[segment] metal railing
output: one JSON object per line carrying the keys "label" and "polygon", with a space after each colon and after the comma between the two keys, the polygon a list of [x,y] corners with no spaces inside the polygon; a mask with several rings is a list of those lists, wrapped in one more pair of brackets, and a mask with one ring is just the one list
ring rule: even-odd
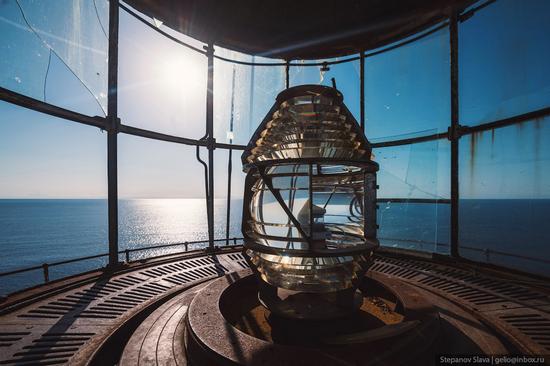
{"label": "metal railing", "polygon": [[[46,263],[39,265],[0,273],[0,277],[4,277],[17,274],[34,271],[42,269],[43,275],[44,283],[50,282],[49,271],[51,267],[59,266],[77,262],[100,258],[109,256],[109,253],[103,253],[94,255],[76,258],[50,263]],[[201,244],[208,245],[209,241],[207,240],[201,240],[197,241],[187,241],[179,243],[174,243],[132,248],[126,248],[128,249],[118,251],[118,255],[124,254],[126,262],[131,262],[131,253],[152,250],[175,247],[180,246],[184,246],[183,254],[188,251],[190,245]],[[238,241],[242,241],[244,239],[235,237],[229,239],[225,238],[221,239],[215,239],[214,242],[226,242],[226,247],[231,241],[233,245],[237,245]],[[139,258],[139,260],[155,258],[165,255],[172,254],[177,254],[178,252],[174,253],[163,253],[158,255],[154,255],[143,258]],[[95,269],[100,269],[100,267]]]}
{"label": "metal railing", "polygon": [[[208,245],[208,240],[199,240],[197,241],[187,241],[179,243],[174,243],[132,248],[128,248],[124,250],[118,251],[118,255],[124,255],[127,263],[132,262],[131,254],[137,252],[184,246],[184,252],[168,253],[164,253],[137,259],[139,260],[157,258],[166,255],[189,252],[189,245],[202,244]],[[100,254],[76,258],[50,263],[46,263],[30,267],[0,273],[0,277],[4,277],[17,274],[34,271],[42,269],[43,275],[44,283],[50,282],[49,275],[49,269],[52,267],[104,257],[109,257],[109,252]],[[490,254],[493,254],[534,261],[547,264],[550,264],[550,260],[505,252],[500,251],[487,248],[478,248],[460,245],[459,249],[475,251],[483,253],[487,256],[486,261],[490,262],[489,258]],[[216,242],[226,242],[226,246],[231,244],[236,245],[244,239],[234,237],[229,239],[224,238],[213,240]],[[408,241],[418,243],[422,243],[422,241],[391,238],[380,238],[381,240],[394,241]],[[448,247],[450,245],[443,243],[437,243],[438,246]]]}
{"label": "metal railing", "polygon": [[[550,260],[543,258],[538,258],[520,254],[516,254],[497,250],[489,248],[472,247],[463,245],[459,245],[459,251],[466,250],[482,253],[485,257],[487,263],[491,263],[490,256],[493,255],[497,255],[526,260],[547,264],[550,264]],[[418,239],[412,239],[388,237],[378,237],[379,241],[410,243],[419,246],[425,245],[426,246],[432,246],[446,248],[450,247],[449,243],[438,242],[434,242]],[[418,248],[408,248],[396,246],[395,249],[414,249],[418,250]],[[382,247],[392,247],[388,245],[381,244]],[[438,253],[434,251],[429,251],[432,253]],[[461,258],[465,258],[462,255]]]}
{"label": "metal railing", "polygon": [[486,262],[490,264],[490,256],[491,254],[526,260],[533,261],[546,264],[550,264],[550,260],[543,258],[537,258],[529,256],[519,254],[515,254],[501,251],[488,248],[478,248],[460,245],[459,244],[459,249],[465,250],[469,250],[479,252],[484,254],[486,258]]}

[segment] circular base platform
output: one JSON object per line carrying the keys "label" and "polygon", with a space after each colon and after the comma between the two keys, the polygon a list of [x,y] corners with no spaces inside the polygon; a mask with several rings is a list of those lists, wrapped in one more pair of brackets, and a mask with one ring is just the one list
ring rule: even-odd
{"label": "circular base platform", "polygon": [[[418,270],[419,275],[408,267],[395,267],[396,259],[381,259],[377,270],[370,270],[366,276],[361,309],[354,317],[344,318],[329,322],[296,322],[274,317],[259,305],[255,280],[250,271],[232,272],[224,276],[180,288],[178,293],[155,308],[128,332],[127,341],[122,337],[117,338],[125,345],[119,360],[119,366],[142,364],[161,365],[167,364],[190,365],[310,365],[314,364],[393,365],[421,366],[437,364],[437,355],[446,354],[453,355],[492,355],[518,352],[502,341],[502,335],[479,320],[475,309],[469,309],[446,292],[438,293],[430,285],[440,286],[441,282],[435,282],[439,273],[449,273],[448,267],[432,267],[431,272]],[[97,353],[96,360],[104,360],[115,348],[103,346]],[[464,286],[457,281],[453,286],[443,283],[451,292],[464,291]],[[517,315],[517,307],[506,311]],[[492,304],[490,308],[497,312],[503,312]]]}
{"label": "circular base platform", "polygon": [[213,282],[196,295],[189,307],[186,325],[185,342],[187,357],[194,365],[315,365],[326,364],[341,365],[400,364],[406,359],[428,350],[438,333],[439,319],[436,309],[428,303],[411,287],[397,283],[389,278],[382,280],[366,279],[362,290],[363,296],[361,308],[348,317],[319,321],[291,320],[272,315],[258,301],[258,286],[256,278],[246,271],[221,278]]}

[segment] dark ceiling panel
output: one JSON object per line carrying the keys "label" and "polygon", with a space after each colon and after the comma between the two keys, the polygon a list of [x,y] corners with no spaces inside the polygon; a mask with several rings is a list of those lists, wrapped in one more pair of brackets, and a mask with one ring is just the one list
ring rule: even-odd
{"label": "dark ceiling panel", "polygon": [[347,55],[379,47],[419,31],[444,19],[453,7],[462,8],[470,4],[472,0],[323,0],[289,0],[271,1],[245,0],[220,1],[208,0],[125,0],[128,4],[146,15],[159,19],[167,26],[204,42],[212,41],[220,46],[245,53],[275,58],[294,59],[317,59]]}

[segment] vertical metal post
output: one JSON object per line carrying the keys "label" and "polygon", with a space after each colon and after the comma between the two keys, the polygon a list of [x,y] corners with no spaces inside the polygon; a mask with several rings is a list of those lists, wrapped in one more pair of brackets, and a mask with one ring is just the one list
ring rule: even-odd
{"label": "vertical metal post", "polygon": [[[309,193],[309,208],[308,206],[309,212],[309,237],[311,240],[311,242],[313,242],[314,230],[313,231],[314,225],[314,210],[313,197],[314,199],[313,192],[313,168],[312,164],[309,164],[308,171],[308,181],[309,185],[308,189]],[[311,247],[308,249],[312,249]]]}
{"label": "vertical metal post", "polygon": [[[248,117],[249,115],[248,130],[249,134],[252,135],[255,129],[252,127],[255,125],[254,114],[254,97],[255,75],[255,66],[251,66],[250,74],[249,95],[249,106]],[[252,56],[252,62],[255,62],[255,56]]]}
{"label": "vertical metal post", "polygon": [[[232,161],[232,150],[233,149],[229,148],[228,155],[228,180],[227,201],[226,224],[226,245],[229,245],[230,225],[231,203],[231,195]],[[233,137],[234,111],[234,104],[235,82],[235,66],[233,66],[232,79],[231,99],[230,116],[230,125],[229,131],[230,135],[229,142],[231,145],[233,141]]]}
{"label": "vertical metal post", "polygon": [[365,127],[365,72],[365,58],[364,51],[361,51],[360,54],[360,127],[364,133]]}
{"label": "vertical metal post", "polygon": [[108,195],[109,257],[109,266],[112,267],[118,265],[118,225],[117,158],[117,139],[119,120],[118,121],[117,98],[118,70],[118,48],[119,14],[119,0],[111,0],[109,3],[109,41],[108,64],[108,99],[107,118],[110,122],[110,126],[107,135],[107,167]]}
{"label": "vertical metal post", "polygon": [[208,160],[208,185],[207,208],[208,224],[209,250],[214,250],[214,226],[213,228],[214,219],[214,158],[215,140],[213,130],[213,83],[214,61],[214,49],[213,44],[211,41],[206,48],[208,61],[207,80],[206,120],[208,139],[207,137]]}
{"label": "vertical metal post", "polygon": [[285,69],[285,88],[288,89],[290,84],[289,78],[291,77],[289,76],[290,70],[290,61],[287,60],[286,62]]}
{"label": "vertical metal post", "polygon": [[43,267],[43,271],[44,283],[48,283],[49,281],[49,265],[46,263],[45,263],[41,266]]}
{"label": "vertical metal post", "polygon": [[459,160],[459,114],[458,75],[459,71],[458,66],[458,13],[454,9],[450,17],[450,68],[451,106],[451,125],[449,135],[451,146],[451,180],[450,184],[451,204],[451,214],[450,220],[451,234],[450,253],[454,258],[459,256],[458,248],[459,222]]}

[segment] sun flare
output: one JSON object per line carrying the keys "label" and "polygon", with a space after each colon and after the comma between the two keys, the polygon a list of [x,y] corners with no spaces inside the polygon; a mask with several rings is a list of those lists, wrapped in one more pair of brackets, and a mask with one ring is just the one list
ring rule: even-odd
{"label": "sun flare", "polygon": [[159,64],[158,73],[158,81],[166,86],[169,91],[177,91],[181,92],[183,90],[193,91],[194,89],[204,87],[206,83],[206,71],[205,69],[197,60],[180,57],[169,57],[163,62]]}

